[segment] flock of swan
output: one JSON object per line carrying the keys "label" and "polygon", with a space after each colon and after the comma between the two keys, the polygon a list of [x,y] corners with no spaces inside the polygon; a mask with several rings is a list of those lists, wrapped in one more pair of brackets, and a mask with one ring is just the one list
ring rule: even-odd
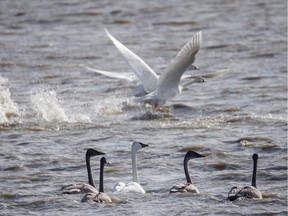
{"label": "flock of swan", "polygon": [[[193,65],[196,55],[200,49],[202,42],[202,32],[200,31],[195,34],[190,41],[187,42],[172,61],[163,72],[159,75],[154,72],[149,65],[142,60],[139,56],[134,53],[109,33],[107,29],[105,29],[107,35],[122,55],[130,68],[134,73],[134,75],[130,73],[120,73],[95,69],[90,67],[84,66],[87,70],[95,72],[109,77],[128,80],[129,81],[136,81],[138,84],[131,94],[137,98],[133,101],[140,103],[148,104],[152,106],[153,110],[160,111],[170,111],[161,108],[161,106],[181,92],[183,88],[185,88],[194,83],[201,83],[205,82],[205,77],[209,78],[225,74],[229,70],[222,70],[212,73],[200,75],[193,75],[183,76],[183,74],[188,68],[195,70],[199,68]],[[180,80],[190,80],[180,84]]]}
{"label": "flock of swan", "polygon": [[[61,189],[61,193],[66,194],[85,194],[81,201],[82,202],[100,202],[109,203],[113,202],[113,198],[110,197],[104,190],[104,167],[106,163],[109,163],[104,156],[100,159],[100,173],[99,190],[97,190],[91,173],[90,158],[99,155],[104,155],[105,153],[98,151],[94,149],[88,149],[86,152],[86,162],[88,177],[88,183],[76,183],[66,186]],[[140,142],[133,142],[131,150],[132,156],[132,182],[126,183],[120,182],[116,183],[112,190],[113,193],[135,193],[144,194],[146,193],[142,186],[139,183],[137,171],[137,156],[136,158],[137,151],[145,147],[149,146]],[[227,200],[232,201],[239,199],[262,199],[262,193],[257,189],[256,182],[257,162],[258,158],[258,154],[253,154],[253,169],[252,182],[251,186],[243,186],[245,187],[236,186],[231,189],[228,194]],[[184,158],[184,171],[186,178],[186,183],[178,183],[172,186],[169,193],[200,193],[196,186],[192,182],[189,172],[188,167],[188,163],[190,159],[200,158],[205,156],[198,153],[194,151],[188,151]]]}
{"label": "flock of swan", "polygon": [[[161,106],[165,104],[168,100],[172,98],[181,92],[182,88],[186,87],[194,83],[201,83],[205,81],[205,75],[183,76],[183,74],[189,67],[193,69],[198,69],[196,66],[192,65],[201,46],[202,40],[202,35],[201,31],[197,32],[186,44],[179,52],[175,58],[159,76],[138,56],[116,39],[105,29],[107,35],[123,56],[126,62],[134,73],[134,77],[131,73],[121,73],[106,71],[85,67],[88,70],[96,72],[106,76],[132,81],[136,78],[138,85],[133,91],[133,95],[136,97],[135,101],[141,103],[150,104],[154,110],[161,110]],[[78,193],[85,194],[81,201],[84,202],[104,202],[109,203],[114,201],[104,190],[104,166],[108,162],[104,156],[100,159],[100,173],[99,190],[97,190],[91,173],[90,158],[98,155],[104,155],[105,153],[92,149],[88,149],[86,153],[86,162],[88,177],[88,183],[80,183],[72,184],[62,188],[61,191],[64,194],[73,194]],[[116,183],[112,190],[113,193],[134,193],[145,194],[145,191],[139,183],[137,171],[137,151],[149,146],[139,142],[134,142],[131,149],[132,157],[132,182],[127,183],[121,182]],[[257,154],[253,154],[253,168],[252,185],[243,187],[236,186],[229,191],[227,199],[233,201],[242,198],[246,198],[250,199],[255,198],[262,199],[262,195],[256,186]],[[200,193],[196,186],[192,183],[188,168],[188,163],[190,159],[200,158],[205,156],[193,151],[188,151],[184,158],[184,171],[186,179],[186,183],[177,183],[170,189],[170,193]],[[206,74],[206,77],[212,77],[220,75],[227,72],[226,70],[210,74]],[[180,81],[184,79],[191,79],[185,83],[180,85]]]}

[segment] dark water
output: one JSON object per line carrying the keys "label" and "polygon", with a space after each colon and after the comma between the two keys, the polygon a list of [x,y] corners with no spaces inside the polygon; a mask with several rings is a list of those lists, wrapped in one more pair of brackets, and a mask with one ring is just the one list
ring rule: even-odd
{"label": "dark water", "polygon": [[[251,215],[287,215],[287,16],[287,2],[283,1],[179,1],[87,1],[1,0],[0,6],[0,170],[1,191],[0,196],[0,215],[194,215]],[[192,86],[167,103],[171,109],[170,114],[151,113],[149,109],[134,103],[130,94],[132,83],[108,78],[85,70],[82,66],[115,71],[128,71],[128,67],[104,32],[104,28],[144,59],[155,71],[160,72],[174,58],[178,51],[197,31],[202,30],[203,45],[197,56],[195,63],[203,73],[229,68],[230,72],[220,77],[208,79],[206,83]],[[138,153],[138,172],[140,181],[148,193],[144,195],[116,194],[119,202],[111,204],[81,204],[82,195],[60,195],[59,188],[72,182],[87,181],[84,155],[87,148],[97,148],[106,152],[111,163],[105,171],[105,189],[110,196],[113,185],[118,181],[131,181],[131,170],[130,147],[134,139],[151,145]],[[250,185],[252,172],[252,153],[259,153],[257,185],[265,199],[261,200],[230,202],[225,201],[228,192],[233,185]],[[184,182],[183,157],[189,148],[208,156],[189,163],[190,174],[201,195],[168,195],[169,189],[175,182]],[[94,176],[98,185],[98,158],[92,158]]]}

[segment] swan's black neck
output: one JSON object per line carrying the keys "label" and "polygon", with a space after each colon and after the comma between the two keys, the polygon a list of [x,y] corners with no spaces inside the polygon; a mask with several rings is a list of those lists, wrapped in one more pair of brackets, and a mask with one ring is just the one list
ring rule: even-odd
{"label": "swan's black neck", "polygon": [[190,160],[189,156],[186,155],[184,158],[184,170],[187,182],[187,183],[191,183],[192,185],[192,181],[191,178],[189,174],[188,167],[188,161]]}
{"label": "swan's black neck", "polygon": [[87,152],[86,154],[86,164],[88,175],[88,183],[95,188],[96,188],[94,182],[92,175],[90,163],[91,154],[90,156]]}
{"label": "swan's black neck", "polygon": [[104,167],[106,163],[106,161],[105,157],[102,157],[100,161],[100,177],[99,188],[99,192],[103,192],[104,194]]}
{"label": "swan's black neck", "polygon": [[252,186],[256,188],[257,188],[256,185],[256,180],[257,166],[258,155],[257,154],[253,154],[253,169],[252,182]]}

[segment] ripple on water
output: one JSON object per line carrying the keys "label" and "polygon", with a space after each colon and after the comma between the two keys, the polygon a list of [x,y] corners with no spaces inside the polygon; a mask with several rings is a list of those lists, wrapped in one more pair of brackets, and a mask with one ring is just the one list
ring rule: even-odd
{"label": "ripple on water", "polygon": [[[208,167],[212,168],[214,170],[236,170],[240,168],[240,166],[236,164],[231,164],[221,161],[216,161],[216,162],[209,164],[208,163]],[[226,174],[230,176],[232,174],[230,173]]]}
{"label": "ripple on water", "polygon": [[198,151],[206,149],[207,148],[203,146],[191,145],[190,146],[186,146],[182,147],[180,151],[185,151],[183,152],[192,151]]}
{"label": "ripple on water", "polygon": [[4,168],[4,167],[0,170],[4,171],[11,171],[16,172],[17,171],[21,171],[25,170],[24,166],[20,164],[16,164],[12,165],[8,165],[8,166]]}
{"label": "ripple on water", "polygon": [[245,142],[251,143],[256,142],[260,142],[264,141],[269,143],[273,141],[270,138],[266,137],[259,137],[255,136],[257,137],[243,137],[239,139],[236,140],[224,141],[226,143],[232,143],[230,144],[237,143],[239,144],[244,143],[245,145]]}

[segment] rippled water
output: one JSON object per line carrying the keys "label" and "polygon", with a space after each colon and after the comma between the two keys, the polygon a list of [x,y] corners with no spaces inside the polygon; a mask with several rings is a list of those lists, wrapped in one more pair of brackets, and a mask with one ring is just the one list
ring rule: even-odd
{"label": "rippled water", "polygon": [[[156,215],[230,215],[234,214],[287,215],[287,13],[287,1],[205,1],[193,2],[187,0],[175,1],[118,1],[87,1],[1,0],[0,5],[0,90],[0,178],[2,189],[0,195],[0,207],[1,215]],[[103,28],[108,28],[113,35],[141,57],[159,73],[196,31],[203,30],[203,45],[197,56],[195,63],[203,73],[229,68],[230,72],[220,77],[210,79],[205,83],[192,86],[167,103],[171,109],[170,114],[153,113],[147,108],[134,103],[130,93],[133,84],[101,76],[85,70],[82,66],[115,71],[125,71],[130,70],[105,33]],[[95,204],[81,203],[82,195],[60,195],[59,188],[70,183],[87,180],[84,155],[87,148],[96,148],[106,152],[111,165],[107,166],[105,172],[105,189],[110,196],[113,185],[118,181],[131,181],[131,163],[130,148],[134,139],[149,144],[149,148],[142,149],[138,154],[138,169],[140,181],[148,193],[144,195],[112,194],[120,201],[112,204]],[[229,202],[225,201],[228,192],[233,185],[250,185],[252,172],[252,156],[254,152],[259,153],[258,174],[258,188],[263,194],[263,200]],[[186,181],[182,165],[185,153],[190,148],[208,157],[189,162],[192,179],[200,191],[200,195],[167,194],[174,183]],[[93,172],[98,185],[99,158],[92,158]],[[195,72],[187,71],[189,75]]]}

